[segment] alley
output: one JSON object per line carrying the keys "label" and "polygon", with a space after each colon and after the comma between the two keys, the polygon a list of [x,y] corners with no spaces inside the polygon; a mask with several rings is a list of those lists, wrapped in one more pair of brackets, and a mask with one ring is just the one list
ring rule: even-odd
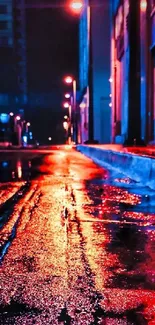
{"label": "alley", "polygon": [[144,211],[141,204],[143,200],[142,195],[134,194],[131,180],[120,178],[120,186],[114,185],[111,173],[99,167],[90,160],[78,152],[67,147],[59,150],[52,150],[45,154],[38,153],[14,155],[14,159],[10,158],[1,161],[0,206],[0,280],[0,324],[30,325],[57,324],[91,325],[95,324],[118,325],[137,325],[155,325],[155,284],[154,279],[155,261],[155,214]]}

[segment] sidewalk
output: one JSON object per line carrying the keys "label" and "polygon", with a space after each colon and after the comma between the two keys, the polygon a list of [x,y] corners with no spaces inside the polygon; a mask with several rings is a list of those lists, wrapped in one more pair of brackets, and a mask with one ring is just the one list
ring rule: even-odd
{"label": "sidewalk", "polygon": [[99,148],[103,150],[110,150],[118,152],[127,153],[137,154],[142,156],[155,157],[155,145],[153,146],[150,145],[146,147],[137,147],[139,146],[131,147],[123,147],[123,145],[117,144],[103,144],[99,145],[89,145],[90,147],[94,147]]}
{"label": "sidewalk", "polygon": [[109,144],[107,145],[77,145],[77,150],[84,154],[91,159],[96,163],[103,167],[107,168],[114,169],[121,173],[137,182],[142,184],[143,186],[147,186],[155,190],[155,146],[141,147],[124,147],[121,145]]}

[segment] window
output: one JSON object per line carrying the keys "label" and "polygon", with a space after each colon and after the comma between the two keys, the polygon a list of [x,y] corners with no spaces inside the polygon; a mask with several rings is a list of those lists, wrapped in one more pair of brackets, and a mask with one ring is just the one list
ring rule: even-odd
{"label": "window", "polygon": [[0,30],[4,30],[8,28],[8,22],[6,21],[0,21]]}
{"label": "window", "polygon": [[7,6],[5,5],[0,5],[0,14],[6,14],[7,12]]}

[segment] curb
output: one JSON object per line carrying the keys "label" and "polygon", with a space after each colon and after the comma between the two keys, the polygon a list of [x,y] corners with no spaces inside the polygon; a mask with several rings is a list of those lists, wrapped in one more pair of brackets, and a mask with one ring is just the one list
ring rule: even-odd
{"label": "curb", "polygon": [[84,145],[77,145],[76,147],[77,151],[79,151],[96,162],[101,166],[107,165],[107,164],[125,175],[130,178],[137,182],[139,182],[146,186],[148,186],[154,189],[155,189],[155,159],[148,157],[137,155],[138,154],[127,153],[103,149]]}

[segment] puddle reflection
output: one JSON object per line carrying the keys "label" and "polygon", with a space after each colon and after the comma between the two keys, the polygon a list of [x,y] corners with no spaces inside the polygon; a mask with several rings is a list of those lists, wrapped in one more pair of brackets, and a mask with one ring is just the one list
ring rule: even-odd
{"label": "puddle reflection", "polygon": [[39,165],[41,164],[43,157],[39,157],[33,154],[28,157],[27,157],[23,155],[18,155],[14,156],[8,155],[6,160],[5,158],[3,161],[1,156],[0,163],[0,183],[3,183],[15,181],[27,181],[27,180],[36,178],[40,174]]}
{"label": "puddle reflection", "polygon": [[18,181],[21,180],[28,180],[31,176],[31,162],[29,161],[18,159],[19,160],[11,160],[0,162],[0,182]]}

